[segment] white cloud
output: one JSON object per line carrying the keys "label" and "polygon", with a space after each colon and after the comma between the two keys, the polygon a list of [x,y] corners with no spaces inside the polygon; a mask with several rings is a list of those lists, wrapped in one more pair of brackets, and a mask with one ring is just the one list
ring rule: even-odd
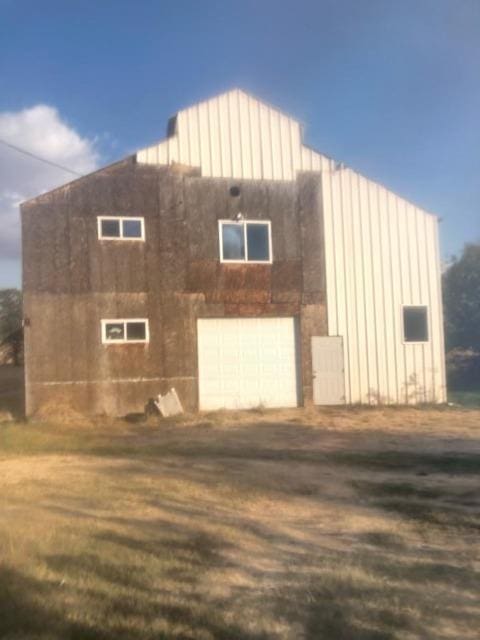
{"label": "white cloud", "polygon": [[[46,105],[41,104],[16,112],[0,112],[0,138],[50,161],[63,165],[81,174],[89,173],[98,166],[99,157],[94,140],[83,138],[71,127],[63,121],[56,108]],[[13,150],[0,143],[0,258],[18,260],[20,255],[20,228],[19,203],[72,180],[75,176]]]}

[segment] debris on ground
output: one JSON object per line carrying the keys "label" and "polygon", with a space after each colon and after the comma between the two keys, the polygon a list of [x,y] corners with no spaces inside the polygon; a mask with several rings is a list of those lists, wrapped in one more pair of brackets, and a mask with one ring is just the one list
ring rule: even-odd
{"label": "debris on ground", "polygon": [[164,417],[170,417],[178,415],[184,412],[183,408],[177,393],[175,389],[171,388],[169,392],[164,395],[159,394],[157,398],[154,403],[160,413]]}

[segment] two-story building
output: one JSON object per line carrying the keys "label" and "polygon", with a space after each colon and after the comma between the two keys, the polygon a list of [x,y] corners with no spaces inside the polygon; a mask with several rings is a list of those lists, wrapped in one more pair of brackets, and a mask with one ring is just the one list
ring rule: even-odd
{"label": "two-story building", "polygon": [[187,410],[256,407],[288,407],[310,404],[445,402],[445,382],[437,218],[344,166],[305,146],[300,123],[238,89],[182,110],[169,122],[166,139],[128,158],[22,204],[24,316],[27,414],[33,414],[43,403],[58,400],[84,412],[119,415],[142,410],[148,399],[174,387]]}

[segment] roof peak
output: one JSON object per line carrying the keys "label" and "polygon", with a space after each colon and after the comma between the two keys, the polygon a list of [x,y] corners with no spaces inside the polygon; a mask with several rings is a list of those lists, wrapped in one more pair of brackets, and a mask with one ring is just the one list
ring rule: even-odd
{"label": "roof peak", "polygon": [[282,115],[304,128],[304,123],[300,120],[276,105],[239,86],[236,86],[202,99],[198,102],[194,102],[183,108],[178,110],[171,116],[170,120],[174,120],[178,114],[212,101],[213,100],[218,100],[234,94],[241,95],[250,100],[253,100]]}

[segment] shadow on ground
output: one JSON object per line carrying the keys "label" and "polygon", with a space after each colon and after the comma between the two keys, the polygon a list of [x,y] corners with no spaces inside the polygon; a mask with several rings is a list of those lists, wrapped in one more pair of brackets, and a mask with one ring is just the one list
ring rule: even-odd
{"label": "shadow on ground", "polygon": [[[475,486],[480,469],[480,455],[462,450],[415,451],[413,439],[397,437],[395,450],[383,449],[391,434],[380,435],[374,448],[365,446],[357,434],[351,437],[289,424],[263,425],[251,424],[232,430],[199,429],[167,430],[154,436],[139,428],[136,441],[94,445],[84,453],[66,461],[62,457],[41,485],[38,468],[18,491],[15,510],[24,558],[20,563],[15,545],[0,570],[0,637],[20,639],[149,639],[250,640],[270,639],[295,640],[448,640],[474,638],[480,625],[480,608],[477,600],[480,577],[473,553],[480,526],[480,510]],[[0,519],[1,543],[7,537]]]}

